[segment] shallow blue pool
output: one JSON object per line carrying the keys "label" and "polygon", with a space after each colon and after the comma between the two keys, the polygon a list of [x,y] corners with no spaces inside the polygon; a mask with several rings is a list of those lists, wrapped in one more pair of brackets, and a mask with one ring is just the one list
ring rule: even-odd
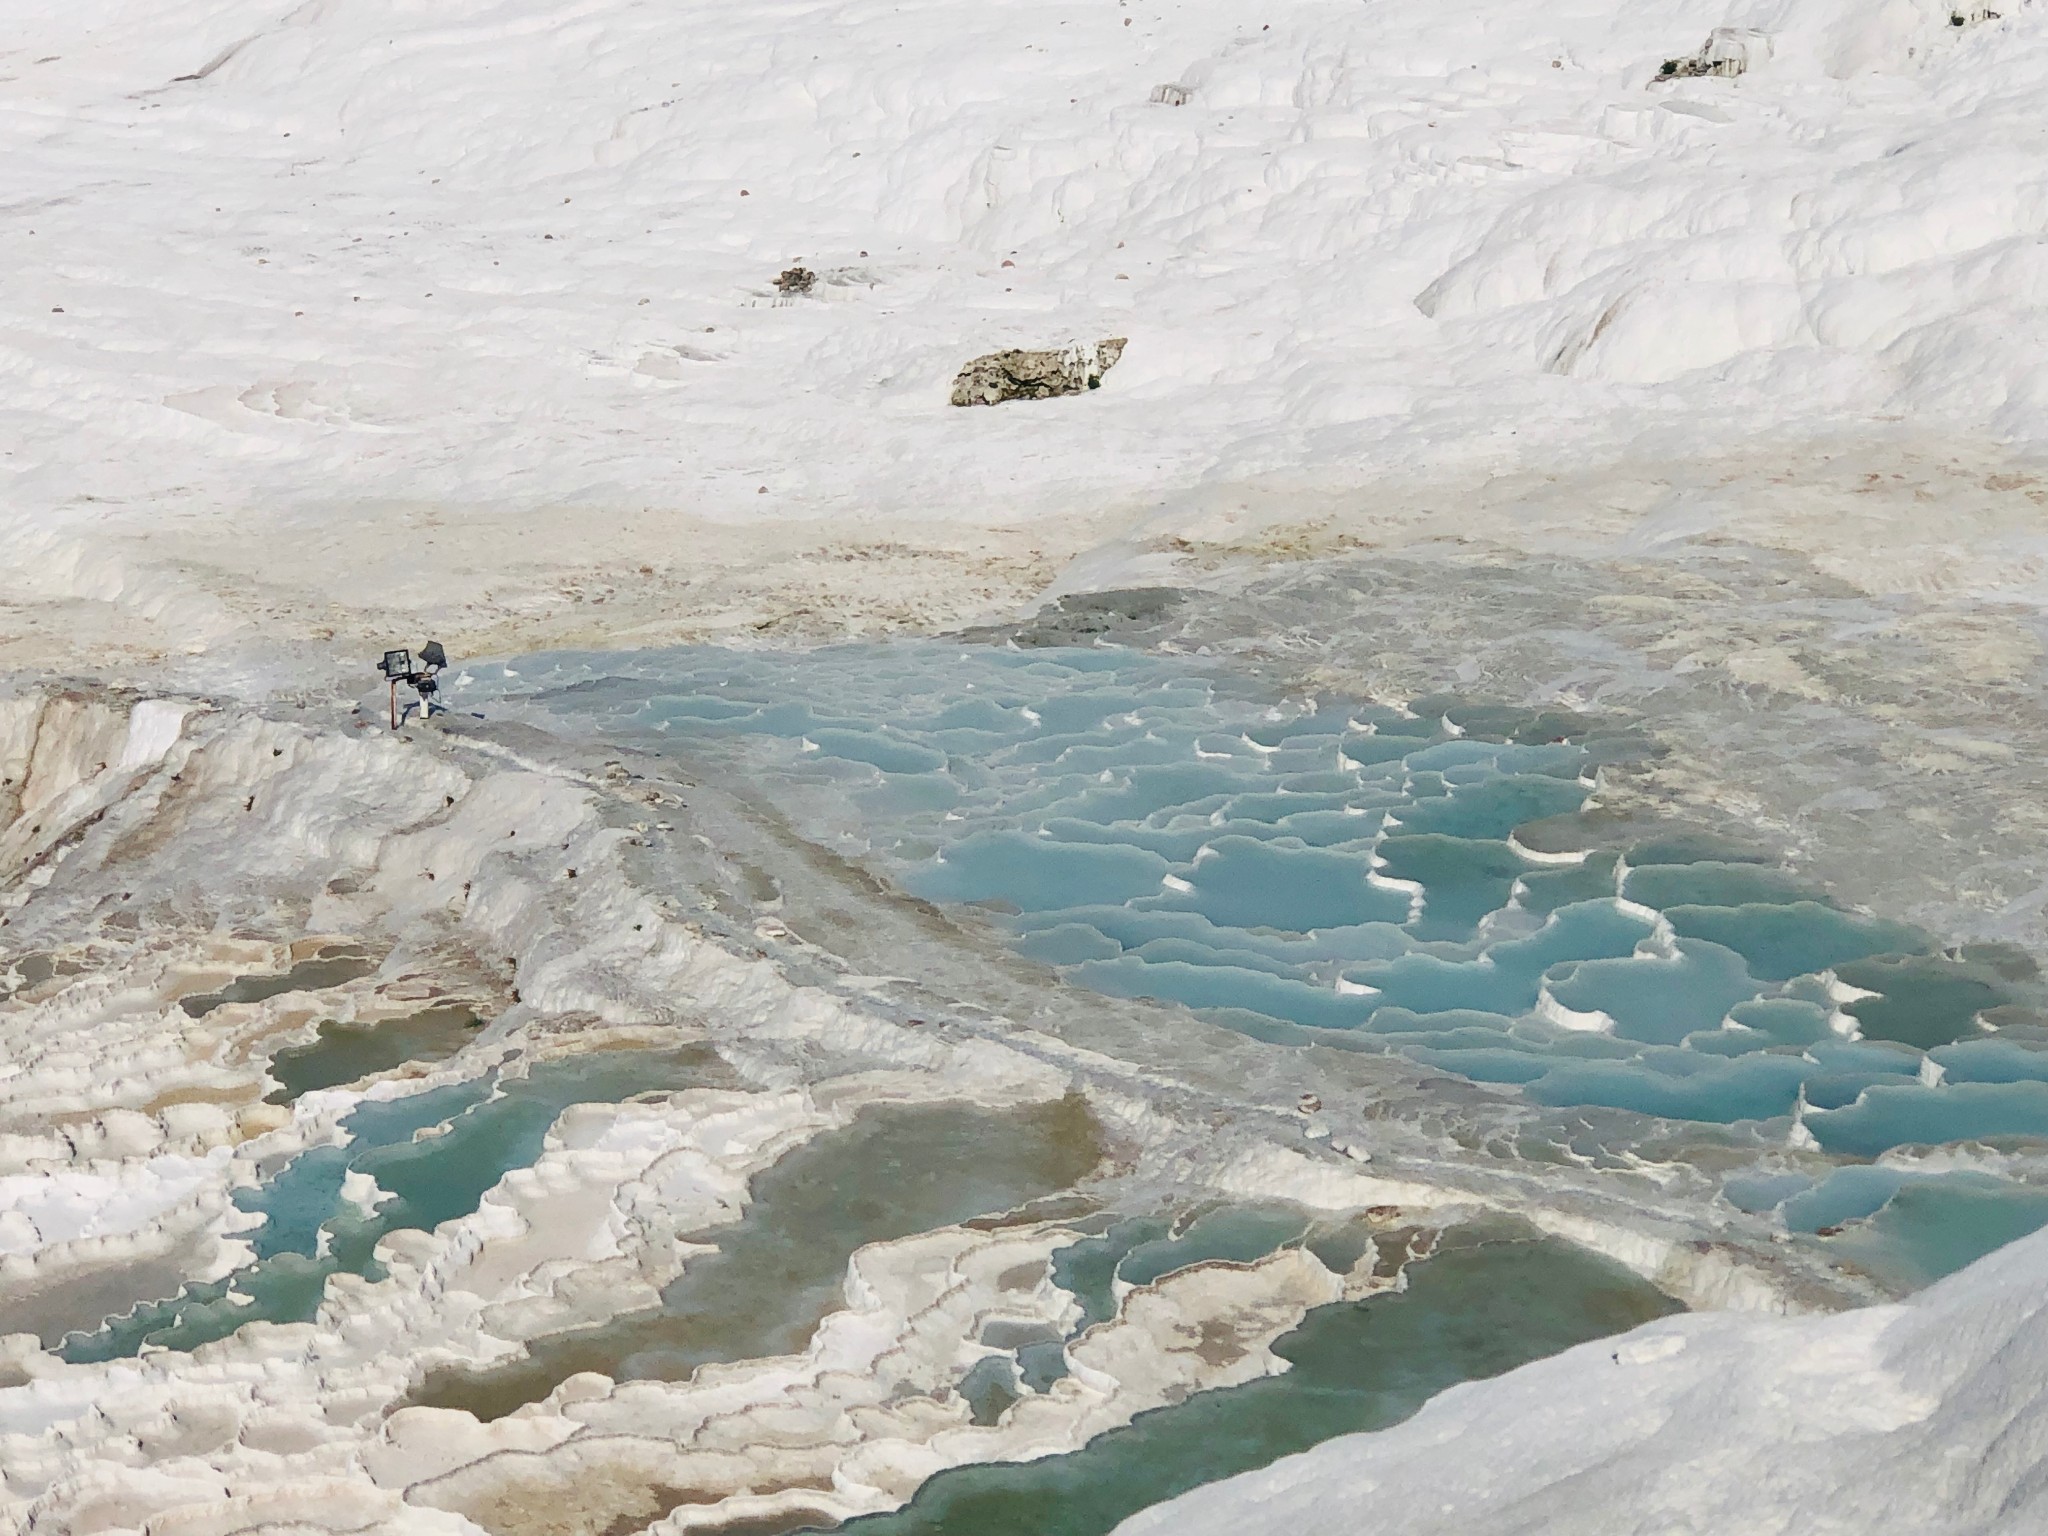
{"label": "shallow blue pool", "polygon": [[[238,1207],[264,1219],[249,1234],[253,1261],[218,1281],[189,1283],[173,1297],[144,1301],[92,1331],[71,1334],[58,1352],[74,1363],[131,1357],[150,1349],[188,1351],[229,1336],[248,1322],[305,1322],[317,1316],[330,1275],[345,1273],[382,1278],[375,1247],[384,1236],[399,1230],[430,1231],[445,1221],[470,1214],[507,1172],[533,1165],[560,1113],[573,1103],[617,1103],[637,1094],[723,1080],[723,1065],[708,1050],[687,1048],[673,1051],[602,1051],[536,1064],[526,1076],[500,1080],[494,1073],[387,1100],[364,1098],[340,1123],[345,1142],[301,1151],[265,1182],[235,1194]],[[343,1197],[350,1172],[371,1176],[380,1191],[371,1210],[359,1210]]]}
{"label": "shallow blue pool", "polygon": [[870,860],[916,896],[982,911],[1023,952],[1097,992],[1170,1001],[1265,1039],[1396,1053],[1472,1079],[1512,1085],[1547,1106],[1599,1106],[1704,1123],[1800,1121],[1824,1149],[1867,1160],[1901,1145],[1985,1138],[2048,1139],[2048,1054],[2027,1030],[2001,1036],[1985,1016],[2039,1003],[2035,983],[1914,929],[1848,910],[1757,857],[1679,836],[1545,856],[1527,829],[1583,809],[1600,763],[1639,747],[1566,718],[1451,706],[1412,712],[1343,699],[1287,699],[1210,661],[1106,647],[1038,650],[911,641],[772,655],[702,648],[620,655],[550,655],[471,672],[464,696],[565,732],[729,762],[792,807],[808,834]]}

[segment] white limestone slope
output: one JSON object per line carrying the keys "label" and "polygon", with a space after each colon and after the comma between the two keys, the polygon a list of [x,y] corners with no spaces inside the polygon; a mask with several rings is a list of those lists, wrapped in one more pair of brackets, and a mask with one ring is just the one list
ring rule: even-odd
{"label": "white limestone slope", "polygon": [[[0,0],[0,152],[11,172],[0,237],[11,319],[0,343],[0,517],[9,532],[10,654],[48,660],[71,635],[105,655],[172,655],[262,627],[316,640],[374,615],[424,616],[471,643],[942,621],[1029,597],[1073,555],[1107,543],[1093,575],[1152,571],[1174,536],[1277,555],[1445,538],[1637,556],[1719,534],[1790,547],[1875,590],[1974,588],[2037,597],[2044,570],[2032,463],[2048,423],[2041,86],[2048,77],[2048,12],[1947,0],[1299,1],[1251,11],[1225,0],[807,0],[749,6],[619,1]],[[1116,335],[1131,345],[1097,394],[992,411],[947,406],[951,373],[981,350]],[[1740,76],[1661,79],[1716,32]],[[811,298],[783,299],[771,280],[798,260],[822,275]]]}
{"label": "white limestone slope", "polygon": [[1682,1532],[1912,1533],[1916,1536],[1982,1536],[2039,1531],[2048,1521],[2048,1237],[2036,1233],[1905,1302],[1823,1318],[1783,1319],[1728,1313],[1679,1316],[1527,1366],[1501,1379],[1451,1388],[1403,1426],[1339,1440],[1141,1513],[1119,1527],[1120,1536],[1204,1536],[1284,1530],[1306,1536],[1355,1531],[1373,1509],[1396,1510],[1406,1536]]}

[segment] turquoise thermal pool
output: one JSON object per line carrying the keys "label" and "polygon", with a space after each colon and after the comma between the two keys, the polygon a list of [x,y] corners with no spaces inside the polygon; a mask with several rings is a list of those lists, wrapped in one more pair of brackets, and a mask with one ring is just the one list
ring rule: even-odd
{"label": "turquoise thermal pool", "polygon": [[2037,1020],[2043,990],[2023,956],[1997,948],[1943,948],[1933,935],[1853,911],[1749,851],[1674,832],[1601,846],[1583,815],[1602,763],[1640,756],[1642,740],[1560,712],[1504,710],[1439,699],[1406,710],[1329,697],[1291,699],[1208,660],[1108,647],[1044,649],[913,641],[774,655],[702,648],[620,655],[547,655],[470,672],[464,697],[564,736],[686,756],[694,773],[729,771],[776,801],[809,838],[863,860],[911,894],[978,914],[1069,984],[1177,1004],[1274,1044],[1390,1052],[1557,1107],[1594,1106],[1671,1120],[1760,1127],[1764,1142],[1804,1137],[1845,1161],[1956,1141],[2033,1145],[2048,1135],[2048,1033]]}
{"label": "turquoise thermal pool", "polygon": [[[169,1299],[144,1302],[93,1331],[72,1334],[58,1352],[73,1362],[112,1360],[154,1348],[188,1351],[226,1336],[250,1321],[299,1322],[316,1315],[329,1276],[342,1272],[379,1277],[375,1246],[388,1232],[427,1229],[472,1212],[506,1172],[534,1164],[556,1119],[571,1103],[618,1103],[639,1093],[727,1083],[730,1075],[715,1055],[700,1048],[670,1052],[606,1051],[537,1064],[528,1075],[500,1080],[493,1075],[396,1098],[363,1100],[340,1124],[347,1142],[305,1150],[255,1189],[237,1192],[237,1205],[264,1220],[249,1233],[254,1260],[220,1281],[187,1285]],[[382,1194],[367,1213],[342,1199],[345,1178],[351,1171],[374,1178]]]}
{"label": "turquoise thermal pool", "polygon": [[899,1511],[853,1521],[843,1529],[865,1536],[1101,1536],[1129,1516],[1196,1486],[1262,1466],[1342,1434],[1383,1428],[1411,1415],[1432,1395],[1459,1382],[1483,1378],[1675,1311],[1669,1299],[1609,1261],[1552,1241],[1484,1234],[1476,1229],[1451,1235],[1437,1255],[1409,1267],[1404,1290],[1316,1309],[1274,1347],[1287,1370],[1144,1414],[1067,1455],[958,1468],[934,1477]]}
{"label": "turquoise thermal pool", "polygon": [[267,1103],[288,1104],[307,1092],[348,1084],[410,1062],[433,1063],[452,1056],[465,1046],[485,1023],[470,1006],[457,1002],[422,1009],[413,1014],[368,1024],[330,1020],[319,1023],[314,1041],[281,1049],[273,1056],[268,1069],[280,1087],[267,1097]]}
{"label": "turquoise thermal pool", "polygon": [[719,1250],[694,1262],[664,1290],[660,1309],[624,1315],[601,1326],[535,1339],[521,1358],[493,1370],[436,1372],[410,1399],[413,1404],[466,1410],[488,1421],[540,1400],[571,1375],[592,1370],[616,1379],[686,1380],[702,1364],[799,1352],[823,1317],[842,1303],[848,1261],[857,1248],[1016,1208],[1064,1190],[1090,1173],[1102,1155],[1096,1125],[1079,1097],[1006,1111],[949,1103],[869,1108],[848,1127],[816,1137],[756,1176],[740,1221],[698,1235]]}

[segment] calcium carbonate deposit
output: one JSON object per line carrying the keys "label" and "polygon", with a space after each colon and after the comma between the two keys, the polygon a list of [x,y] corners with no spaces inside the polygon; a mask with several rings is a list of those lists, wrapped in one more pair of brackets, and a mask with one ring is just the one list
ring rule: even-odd
{"label": "calcium carbonate deposit", "polygon": [[113,1536],[400,1532],[413,1536],[1097,1536],[1218,1531],[2031,1533],[2048,1524],[2048,627],[2047,10],[1933,0],[1449,0],[1009,0],[646,5],[635,0],[0,0],[0,548],[0,1533]]}

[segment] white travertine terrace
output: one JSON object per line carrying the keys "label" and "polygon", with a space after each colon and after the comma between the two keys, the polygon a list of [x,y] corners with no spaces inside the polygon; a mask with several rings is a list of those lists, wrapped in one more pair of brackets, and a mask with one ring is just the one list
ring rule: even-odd
{"label": "white travertine terrace", "polygon": [[[1179,1271],[1125,1296],[1119,1315],[1069,1348],[1071,1375],[986,1428],[971,1425],[957,1387],[987,1321],[1071,1325],[1075,1303],[1046,1278],[1047,1256],[1079,1235],[1055,1219],[981,1232],[953,1227],[861,1250],[848,1271],[846,1300],[800,1356],[709,1367],[683,1385],[571,1377],[546,1402],[486,1425],[447,1409],[394,1407],[427,1366],[503,1361],[527,1338],[645,1306],[698,1248],[675,1239],[737,1218],[753,1173],[869,1104],[968,1100],[996,1108],[1058,1097],[1069,1073],[996,1040],[904,1028],[712,942],[631,884],[618,854],[635,836],[606,826],[599,793],[569,776],[247,718],[194,714],[182,735],[156,729],[160,707],[135,705],[129,736],[90,711],[53,711],[114,741],[152,730],[153,759],[97,765],[37,807],[47,822],[22,862],[55,872],[10,909],[8,934],[89,933],[90,971],[44,978],[0,1006],[10,1064],[0,1086],[0,1287],[31,1310],[107,1293],[114,1308],[245,1264],[253,1220],[229,1200],[295,1151],[332,1142],[351,1107],[474,1075],[474,1053],[544,1060],[575,1049],[712,1037],[762,1079],[753,1091],[699,1088],[564,1112],[534,1166],[506,1174],[470,1216],[382,1240],[383,1279],[335,1275],[312,1323],[251,1322],[217,1343],[102,1364],[65,1364],[16,1334],[0,1354],[0,1518],[8,1529],[211,1531],[262,1521],[449,1531],[456,1510],[496,1533],[527,1529],[505,1489],[565,1490],[609,1520],[638,1510],[648,1459],[705,1491],[674,1528],[786,1506],[846,1515],[893,1506],[942,1466],[1066,1449],[1150,1406],[1276,1368],[1267,1347],[1313,1306],[1387,1281],[1333,1275],[1304,1251]],[[320,1013],[378,1017],[439,971],[451,988],[505,986],[486,959],[509,952],[520,1001],[489,1040],[438,1066],[386,1073],[366,1089],[312,1091],[289,1107],[260,1103],[264,1054]],[[1473,1207],[1463,1193],[1179,1124],[1123,1073],[1093,1090],[1112,1133],[1179,1187],[1326,1209]],[[179,1003],[252,968],[285,969],[314,945],[257,936],[289,922],[394,948],[379,972],[324,989],[188,1011]],[[807,1082],[775,1056],[779,1047],[846,1053],[861,1068]],[[60,726],[46,727],[41,750],[76,762]],[[150,901],[146,926],[103,920]],[[352,1173],[341,1197],[359,1204],[374,1190]],[[723,1494],[796,1479],[784,1494]]]}
{"label": "white travertine terrace", "polygon": [[[944,1400],[988,1307],[1050,1317],[1060,1297],[998,1283],[1065,1228],[946,1231],[860,1254],[848,1304],[802,1358],[719,1369],[689,1388],[568,1383],[548,1405],[483,1426],[397,1402],[425,1339],[446,1359],[502,1360],[523,1334],[648,1296],[678,1265],[673,1223],[734,1213],[761,1165],[876,1102],[1042,1103],[1077,1084],[1143,1177],[1223,1195],[1450,1215],[1492,1203],[1615,1256],[1696,1304],[1788,1311],[1804,1300],[1752,1251],[1584,1199],[1592,1177],[1559,1165],[1550,1191],[1426,1178],[1362,1136],[1286,1138],[1087,1048],[1006,1025],[915,1029],[793,945],[751,947],[627,877],[641,832],[593,785],[505,750],[427,750],[292,712],[385,639],[430,627],[464,653],[942,628],[1098,586],[1235,583],[1262,567],[1407,557],[1465,570],[1621,572],[1576,613],[1474,606],[1443,651],[1421,642],[1389,670],[1386,631],[1286,633],[1305,674],[1428,685],[1537,629],[1587,642],[1549,671],[1479,670],[1550,698],[1716,691],[1646,793],[1847,849],[1920,919],[1963,910],[1976,937],[2040,938],[2041,705],[2048,176],[2039,148],[2048,8],[2023,0],[1651,0],[1623,5],[1307,0],[1258,12],[1220,0],[825,0],[807,9],[593,0],[1,0],[0,664],[33,676],[0,705],[0,1299],[45,1330],[244,1261],[252,1225],[233,1199],[371,1099],[599,1044],[711,1038],[747,1085],[568,1113],[542,1156],[440,1232],[388,1238],[386,1279],[337,1278],[319,1318],[115,1365],[62,1365],[20,1334],[0,1348],[0,1531],[215,1536],[256,1529],[492,1531],[482,1456],[570,1508],[656,1518],[675,1440],[725,1390],[734,1416],[851,1410],[875,1435],[804,1455],[827,1488],[748,1496],[732,1516],[876,1507],[946,1460],[1064,1443],[1204,1376],[1145,1332],[1177,1315],[1240,1318],[1251,1372],[1277,1330],[1336,1282],[1298,1257],[1171,1278],[1076,1350],[1114,1356],[987,1429]],[[1903,1305],[1832,1318],[1700,1316],[1452,1394],[1405,1428],[1178,1501],[1138,1527],[1312,1530],[1391,1507],[1406,1530],[1885,1529],[1967,1536],[2040,1526],[2040,1238]],[[467,1058],[270,1106],[261,1063],[327,1018],[382,1019],[441,996],[479,1000],[500,1021]],[[1130,346],[1090,395],[955,412],[945,385],[977,353],[1114,335]],[[191,1015],[186,1001],[349,940],[373,945],[376,974]],[[929,1395],[882,1408],[838,1369],[884,1362]],[[755,1470],[756,1442],[692,1448],[707,1480]],[[1723,727],[1737,710],[1794,722],[1751,755]],[[1600,1035],[1611,1016],[1550,998],[1551,1017]],[[808,298],[773,287],[794,262],[820,273]],[[946,1285],[901,1265],[946,1249]],[[1813,1149],[1802,1096],[1787,1157]]]}

